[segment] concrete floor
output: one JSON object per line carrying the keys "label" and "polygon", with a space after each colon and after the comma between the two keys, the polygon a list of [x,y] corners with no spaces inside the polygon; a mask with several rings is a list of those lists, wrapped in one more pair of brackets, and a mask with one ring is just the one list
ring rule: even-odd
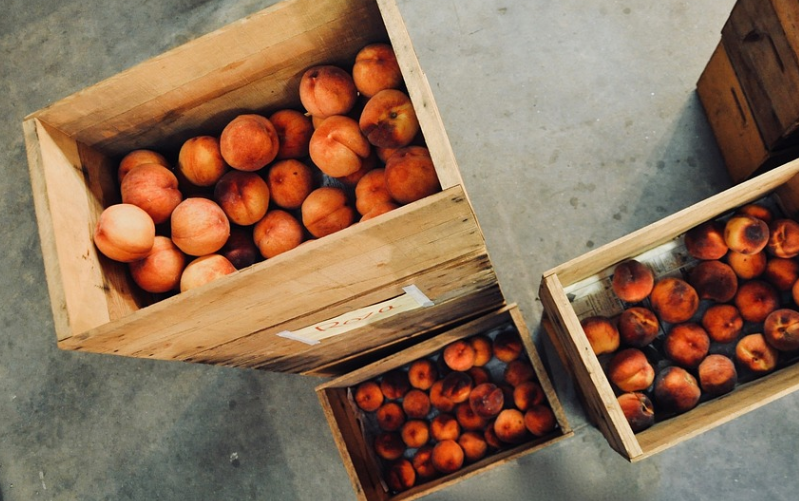
{"label": "concrete floor", "polygon": [[[630,464],[612,451],[597,430],[587,423],[572,386],[537,328],[541,313],[537,292],[541,272],[727,188],[730,182],[693,89],[718,40],[734,0],[668,0],[650,4],[630,1],[398,0],[423,68],[431,84],[508,301],[518,302],[549,362],[560,395],[576,433],[573,438],[429,496],[431,500],[540,499],[575,500],[796,499],[798,484],[795,455],[799,442],[799,394],[790,395],[640,463]],[[347,500],[355,497],[313,390],[320,380],[289,375],[66,352],[56,349],[21,129],[23,116],[170,48],[262,8],[271,2],[254,0],[146,0],[139,2],[84,0],[4,0],[0,28],[0,78],[3,83],[0,212],[10,217],[0,228],[2,242],[0,300],[0,500]]]}

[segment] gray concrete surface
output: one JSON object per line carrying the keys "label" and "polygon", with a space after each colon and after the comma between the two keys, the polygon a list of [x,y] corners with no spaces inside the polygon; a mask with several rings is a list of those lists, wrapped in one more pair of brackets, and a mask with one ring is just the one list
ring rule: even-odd
{"label": "gray concrete surface", "polygon": [[[576,432],[575,437],[429,496],[429,500],[541,499],[568,500],[796,499],[798,484],[795,455],[799,441],[799,395],[790,395],[640,463],[630,464],[612,451],[597,430],[587,423],[573,388],[537,327],[542,310],[536,295],[541,272],[723,190],[730,184],[694,90],[734,1],[649,1],[397,0],[431,84],[508,300],[518,302],[550,364],[557,387]],[[87,0],[5,0],[0,20],[1,148],[0,238],[4,243],[0,267],[0,500],[343,500],[355,498],[313,390],[319,379],[177,363],[146,361],[60,351],[56,348],[21,131],[23,116],[152,56],[262,8],[271,2],[252,0],[173,0],[130,2]]]}

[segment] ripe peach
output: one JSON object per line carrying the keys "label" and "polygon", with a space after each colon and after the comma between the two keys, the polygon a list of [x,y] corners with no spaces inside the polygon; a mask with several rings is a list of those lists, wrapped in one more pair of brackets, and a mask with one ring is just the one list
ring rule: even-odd
{"label": "ripe peach", "polygon": [[517,359],[508,363],[503,374],[504,380],[513,387],[517,386],[523,382],[535,380],[536,376],[535,372],[529,361],[521,359]]}
{"label": "ripe peach", "polygon": [[649,362],[644,352],[636,348],[628,348],[615,353],[608,366],[607,371],[609,380],[621,390],[625,392],[644,390],[648,388],[654,380],[655,374],[654,368]]}
{"label": "ripe peach", "polygon": [[131,262],[129,266],[134,282],[147,292],[156,293],[162,293],[178,289],[180,278],[186,264],[185,256],[168,237],[156,235],[150,253],[142,260]]}
{"label": "ripe peach", "polygon": [[95,227],[93,240],[99,251],[107,257],[116,261],[129,263],[145,258],[153,249],[155,234],[155,226],[151,217],[142,209],[135,205],[122,203],[109,206],[101,214]]}
{"label": "ripe peach", "polygon": [[767,315],[779,307],[779,295],[777,290],[770,284],[762,280],[751,280],[740,285],[738,292],[734,299],[734,303],[738,309],[743,319],[750,322],[763,322]]}
{"label": "ripe peach", "polygon": [[182,201],[183,197],[178,188],[178,179],[169,169],[161,165],[149,163],[151,164],[140,164],[128,172],[121,184],[121,194],[122,202],[135,205],[141,208],[150,215],[156,225],[168,220],[175,207]]}
{"label": "ripe peach", "polygon": [[702,391],[710,395],[716,396],[728,393],[733,390],[737,380],[737,372],[734,364],[732,360],[725,356],[720,354],[710,354],[698,366],[699,383]]}
{"label": "ripe peach", "polygon": [[231,227],[231,232],[229,238],[219,252],[224,256],[238,269],[243,269],[253,264],[261,259],[259,251],[253,240],[253,233],[251,228]]}
{"label": "ripe peach", "polygon": [[651,427],[655,421],[654,409],[651,400],[643,393],[637,391],[632,393],[624,393],[617,398],[619,404],[633,432],[637,433]]}
{"label": "ripe peach", "polygon": [[402,492],[407,490],[414,486],[416,482],[416,472],[410,461],[406,459],[398,459],[389,466],[386,475],[386,482],[390,489],[396,492]]}
{"label": "ripe peach", "polygon": [[185,268],[180,279],[180,291],[183,292],[196,288],[235,272],[236,268],[226,258],[220,254],[206,254],[191,261]]}
{"label": "ripe peach", "polygon": [[516,386],[513,391],[513,399],[515,407],[524,412],[534,405],[542,404],[545,400],[545,394],[540,384],[534,381],[527,381]]}
{"label": "ripe peach", "polygon": [[361,169],[370,155],[371,147],[367,139],[362,135],[357,123],[353,119],[343,116],[331,116],[316,128],[311,138],[309,146],[309,154],[315,165],[323,172],[332,177],[341,177],[349,175]]}
{"label": "ripe peach", "polygon": [[664,410],[676,413],[683,413],[695,407],[698,403],[701,395],[701,391],[695,378],[683,368],[675,366],[668,366],[660,371],[656,377],[654,387],[654,397],[659,409],[662,407]]}
{"label": "ripe peach", "polygon": [[306,198],[302,204],[301,211],[303,224],[314,237],[319,238],[334,233],[351,225],[354,220],[355,211],[348,204],[349,202],[345,193],[341,188],[327,186],[313,190]]}
{"label": "ripe peach", "polygon": [[125,155],[120,162],[118,169],[118,182],[121,184],[127,173],[135,167],[142,164],[157,164],[169,169],[170,167],[169,163],[163,155],[155,151],[144,149],[138,149],[130,152]]}
{"label": "ripe peach", "polygon": [[458,438],[458,443],[464,451],[465,458],[467,462],[474,462],[483,458],[486,454],[488,449],[488,445],[482,433],[479,433],[475,431],[467,431]]}
{"label": "ripe peach", "polygon": [[773,257],[766,263],[766,269],[762,277],[764,279],[775,287],[777,290],[782,292],[790,290],[795,282],[799,279],[799,262],[790,258]]}
{"label": "ripe peach", "polygon": [[439,413],[430,423],[430,430],[431,434],[436,441],[453,440],[457,439],[461,432],[460,424],[456,418],[450,414],[446,413]]}
{"label": "ripe peach", "polygon": [[731,251],[727,254],[727,262],[739,278],[744,279],[751,279],[759,277],[765,270],[767,263],[767,256],[765,251],[749,255]]}
{"label": "ripe peach", "polygon": [[634,259],[629,259],[618,264],[614,269],[612,281],[612,288],[618,298],[625,302],[636,303],[642,301],[648,297],[651,292],[654,285],[654,274],[648,266]]}
{"label": "ripe peach", "polygon": [[699,305],[699,297],[695,289],[685,281],[679,278],[667,277],[660,280],[656,283],[650,296],[652,308],[662,321],[670,323],[678,323],[688,321],[698,309]]}
{"label": "ripe peach", "polygon": [[178,158],[177,169],[186,180],[195,186],[212,186],[230,169],[221,154],[219,140],[212,136],[198,136],[186,140],[181,147]]}
{"label": "ripe peach", "polygon": [[463,372],[453,371],[446,375],[442,380],[441,395],[446,398],[457,404],[467,400],[473,387],[473,382],[469,376]]}
{"label": "ripe peach", "polygon": [[383,202],[375,205],[366,213],[361,217],[360,221],[367,221],[381,215],[391,211],[398,208],[399,206],[392,202]]}
{"label": "ripe peach", "polygon": [[760,219],[745,215],[735,215],[728,220],[725,226],[724,234],[724,238],[730,250],[746,254],[754,254],[764,250],[769,240],[769,229],[767,224]]}
{"label": "ripe peach", "polygon": [[494,426],[494,422],[488,424],[484,431],[483,435],[486,442],[488,446],[494,449],[501,449],[504,445],[502,441],[498,437],[495,431]]}
{"label": "ripe peach", "polygon": [[411,363],[408,370],[408,376],[410,385],[414,388],[417,388],[423,390],[428,390],[438,378],[438,372],[434,363],[428,359],[420,359]]}
{"label": "ripe peach", "polygon": [[720,221],[712,220],[703,223],[687,231],[684,237],[684,241],[686,249],[691,256],[701,260],[715,260],[720,259],[728,252],[728,247],[724,239],[724,223]]}
{"label": "ripe peach", "polygon": [[477,367],[483,367],[490,361],[493,355],[492,344],[491,339],[484,335],[475,335],[468,338],[468,341],[474,350],[475,352],[475,358],[474,365]]}
{"label": "ripe peach", "polygon": [[799,349],[799,312],[795,310],[787,308],[781,308],[774,311],[768,315],[764,322],[763,329],[763,335],[768,344],[780,351],[793,351]]}
{"label": "ripe peach", "polygon": [[634,347],[642,348],[647,345],[653,342],[659,333],[659,322],[655,313],[646,307],[638,306],[633,306],[623,311],[619,317],[618,322],[618,329],[621,340],[624,344]]}
{"label": "ripe peach", "polygon": [[435,468],[440,472],[446,474],[452,473],[458,470],[462,467],[464,460],[464,452],[460,445],[454,440],[445,440],[436,444],[433,449],[432,458],[432,462]]}
{"label": "ripe peach", "polygon": [[413,419],[421,419],[427,416],[431,408],[431,404],[429,396],[426,392],[415,388],[413,388],[407,392],[403,398],[402,406],[407,417]]}
{"label": "ripe peach", "polygon": [[308,112],[315,117],[324,118],[336,115],[346,115],[353,107],[357,100],[357,91],[351,75],[346,71],[339,67],[331,65],[321,65],[312,67],[305,71],[301,78],[299,88],[299,95],[301,103]]}
{"label": "ripe peach", "polygon": [[356,55],[352,71],[353,81],[358,91],[366,97],[370,97],[385,89],[396,89],[401,87],[403,83],[403,78],[392,47],[386,43],[373,43],[362,48]]}
{"label": "ripe peach", "polygon": [[522,353],[524,349],[523,345],[518,333],[514,331],[502,331],[495,336],[492,345],[493,354],[499,361],[507,363],[518,358]]}
{"label": "ripe peach", "polygon": [[366,173],[356,185],[355,190],[356,208],[361,215],[364,215],[371,211],[376,205],[386,203],[394,203],[386,187],[384,169],[379,169],[374,169]]}
{"label": "ripe peach", "polygon": [[663,349],[666,356],[671,360],[680,366],[686,368],[695,368],[705,357],[708,353],[710,346],[710,339],[703,327],[696,323],[689,322],[674,325],[666,336],[663,345]]}
{"label": "ripe peach", "polygon": [[516,444],[524,441],[527,437],[527,428],[525,424],[524,414],[520,411],[516,409],[505,409],[498,414],[494,424],[494,430],[499,440],[505,443]]}
{"label": "ripe peach", "polygon": [[385,460],[392,461],[400,458],[403,454],[405,450],[405,445],[399,433],[383,431],[376,435],[373,444],[374,449],[378,456]]}
{"label": "ripe peach", "polygon": [[524,413],[524,423],[528,431],[537,437],[544,436],[557,428],[557,422],[553,412],[547,405],[534,405]]}
{"label": "ripe peach", "polygon": [[378,425],[382,430],[389,431],[394,431],[399,430],[406,421],[406,417],[401,405],[396,402],[385,402],[376,412],[376,418]]}
{"label": "ripe peach", "polygon": [[221,177],[214,188],[214,199],[224,211],[230,221],[241,226],[246,226],[254,224],[263,218],[267,211],[269,203],[269,189],[267,183],[258,175],[252,172],[236,171],[231,171]]}
{"label": "ripe peach", "polygon": [[769,239],[766,250],[769,254],[781,258],[792,258],[799,255],[799,223],[791,219],[781,218],[773,221],[769,226]]}
{"label": "ripe peach", "polygon": [[472,431],[484,429],[487,423],[487,419],[479,415],[473,410],[468,401],[459,404],[456,406],[455,413],[456,418],[463,430]]}
{"label": "ripe peach", "polygon": [[277,132],[274,126],[266,117],[255,114],[242,114],[230,121],[221,132],[219,143],[222,156],[228,164],[235,169],[250,172],[259,170],[271,162],[276,158],[279,148],[279,141]]}
{"label": "ripe peach", "polygon": [[419,125],[413,105],[408,95],[402,91],[394,89],[385,89],[376,94],[368,100],[360,116],[359,123],[360,129],[372,145],[384,148],[400,148],[409,145],[419,130]]}
{"label": "ripe peach", "polygon": [[293,159],[279,160],[272,164],[266,179],[272,202],[285,209],[297,209],[301,207],[303,201],[314,189],[313,173],[310,167],[298,160]]}
{"label": "ripe peach", "polygon": [[475,413],[483,418],[490,418],[495,416],[503,409],[505,400],[503,391],[493,383],[487,382],[476,385],[469,395],[469,404]]}
{"label": "ripe peach", "polygon": [[357,186],[358,183],[365,175],[378,167],[377,157],[373,149],[372,149],[367,157],[363,161],[360,169],[348,175],[335,178],[346,186]]}
{"label": "ripe peach", "polygon": [[386,186],[393,199],[402,204],[410,203],[440,191],[441,187],[427,147],[418,146],[407,146],[398,150],[388,158],[385,166]]}
{"label": "ripe peach", "polygon": [[407,394],[410,389],[410,384],[407,373],[400,369],[394,369],[384,374],[380,383],[381,390],[386,398],[390,400],[394,400],[402,398]]}
{"label": "ripe peach", "polygon": [[795,304],[799,305],[799,280],[797,280],[794,284],[791,289],[791,296]]}
{"label": "ripe peach", "polygon": [[467,373],[472,379],[473,383],[475,387],[479,385],[490,381],[491,377],[486,368],[474,366],[467,371]]}
{"label": "ripe peach", "polygon": [[171,236],[173,241],[184,253],[194,256],[201,256],[214,253],[222,248],[230,235],[230,223],[222,208],[212,200],[196,197],[190,197],[181,202],[174,210],[171,217]]}
{"label": "ripe peach", "polygon": [[431,403],[435,408],[441,412],[452,412],[457,404],[447,397],[443,395],[442,391],[443,387],[443,380],[438,380],[430,387],[430,397]]}
{"label": "ripe peach", "polygon": [[451,343],[444,348],[442,355],[447,366],[454,371],[468,371],[474,364],[475,356],[475,352],[470,343],[465,340],[459,340]]}
{"label": "ripe peach", "polygon": [[419,419],[411,420],[404,423],[401,428],[401,436],[404,443],[411,448],[417,448],[423,446],[429,441],[430,433],[429,425],[426,421]]}
{"label": "ripe peach", "polygon": [[618,330],[614,324],[608,318],[601,316],[590,316],[581,320],[581,325],[586,336],[595,354],[599,355],[616,351],[620,344],[620,335]]}
{"label": "ripe peach", "polygon": [[743,214],[747,215],[763,220],[767,224],[771,224],[773,218],[773,214],[771,210],[767,207],[763,205],[755,203],[751,203],[740,207],[737,211],[738,214]]}
{"label": "ripe peach", "polygon": [[308,156],[308,148],[310,139],[314,129],[310,118],[299,111],[290,109],[282,109],[271,114],[268,118],[274,127],[277,134],[279,147],[276,157],[277,160],[290,159],[298,159]]}
{"label": "ripe peach", "polygon": [[698,263],[689,273],[688,282],[696,291],[700,299],[709,299],[721,303],[729,302],[734,296],[737,291],[738,283],[738,277],[730,266],[718,260],[708,260]]}
{"label": "ripe peach", "polygon": [[354,396],[355,401],[359,408],[367,412],[373,412],[382,406],[384,400],[384,396],[378,383],[374,381],[366,381],[357,386]]}
{"label": "ripe peach", "polygon": [[761,374],[767,373],[775,369],[778,361],[779,351],[769,345],[762,333],[754,333],[745,336],[738,341],[735,354],[737,362],[742,366],[754,373]]}
{"label": "ripe peach", "polygon": [[701,323],[711,340],[720,343],[727,343],[735,340],[742,330],[744,323],[739,311],[735,306],[727,304],[717,304],[709,307],[703,315]]}
{"label": "ripe peach", "polygon": [[419,448],[414,455],[411,461],[418,478],[429,479],[437,475],[438,473],[432,463],[432,456],[433,446],[426,445]]}
{"label": "ripe peach", "polygon": [[271,258],[295,248],[303,242],[304,234],[302,226],[296,218],[286,211],[276,209],[270,211],[259,221],[254,225],[252,238],[260,253],[265,258]]}

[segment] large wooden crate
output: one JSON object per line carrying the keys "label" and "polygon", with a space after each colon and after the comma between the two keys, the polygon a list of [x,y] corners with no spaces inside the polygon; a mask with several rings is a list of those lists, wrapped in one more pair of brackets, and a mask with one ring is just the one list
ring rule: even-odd
{"label": "large wooden crate", "polygon": [[[428,340],[345,374],[320,386],[316,390],[343,461],[359,500],[366,501],[406,501],[422,497],[524,455],[532,453],[574,435],[521,315],[514,304],[483,315],[469,322],[447,330]],[[555,430],[541,437],[531,436],[526,442],[516,445],[510,445],[473,463],[464,465],[460,470],[419,484],[404,492],[394,493],[387,487],[380,461],[373,451],[369,433],[368,417],[358,409],[353,400],[353,389],[363,382],[375,380],[390,371],[403,368],[412,362],[421,358],[437,360],[442,350],[452,342],[480,334],[491,337],[495,333],[504,329],[513,329],[520,334],[526,354],[536,373],[536,377],[544,392],[546,401],[554,413],[557,423]]]}
{"label": "large wooden crate", "polygon": [[[23,122],[34,198],[58,344],[63,349],[157,359],[186,361],[291,372],[324,374],[352,358],[381,349],[504,304],[477,220],[464,190],[456,162],[432,94],[394,0],[287,0],[154,58],[29,115]],[[301,108],[297,88],[304,69],[319,64],[351,65],[359,48],[378,40],[392,43],[443,191],[252,266],[203,287],[160,300],[136,290],[126,266],[101,257],[92,243],[92,232],[102,209],[117,200],[116,169],[121,155],[142,147],[173,152],[190,136],[219,133],[226,123],[242,111],[266,114],[281,108]],[[392,313],[353,323],[361,326],[308,345],[290,334],[377,305]],[[413,285],[427,297],[418,305],[408,306],[406,288]]]}
{"label": "large wooden crate", "polygon": [[608,276],[617,263],[633,258],[678,239],[693,227],[727,213],[737,207],[767,196],[777,201],[786,215],[794,216],[799,208],[799,160],[795,160],[727,190],[544,273],[539,294],[545,309],[545,327],[575,381],[589,416],[617,452],[632,462],[648,457],[799,389],[799,364],[794,363],[763,377],[737,385],[734,391],[721,397],[707,400],[686,413],[661,420],[645,430],[635,434],[625,418],[599,357],[595,355],[584,333],[573,303],[575,296],[572,286],[599,276]]}

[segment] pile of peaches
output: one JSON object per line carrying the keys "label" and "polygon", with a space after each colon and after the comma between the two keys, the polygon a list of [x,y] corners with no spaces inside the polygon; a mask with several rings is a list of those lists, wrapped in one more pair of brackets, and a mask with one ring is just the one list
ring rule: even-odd
{"label": "pile of peaches", "polygon": [[695,261],[677,276],[656,277],[648,266],[631,258],[614,266],[611,289],[627,308],[614,318],[595,316],[585,318],[580,322],[595,354],[599,356],[625,415],[634,432],[642,431],[658,421],[691,410],[702,401],[731,392],[739,385],[794,362],[799,351],[799,223],[782,215],[764,203],[751,203],[732,211],[731,215],[710,220],[691,229],[684,236],[685,249]]}
{"label": "pile of peaches", "polygon": [[363,412],[366,432],[376,454],[382,462],[385,482],[392,491],[401,492],[425,481],[452,473],[493,453],[546,435],[556,429],[557,423],[534,369],[526,355],[518,332],[514,329],[502,329],[494,335],[480,334],[449,343],[440,353],[416,360],[404,367],[387,372],[379,378],[363,382],[351,389],[355,405]]}
{"label": "pile of peaches", "polygon": [[147,292],[162,293],[188,290],[247,266],[291,250],[307,240],[322,237],[433,194],[441,188],[391,45],[377,42],[360,49],[350,71],[335,65],[318,65],[304,71],[297,90],[303,110],[279,109],[268,115],[252,113],[237,115],[217,136],[203,135],[189,138],[181,145],[174,168],[162,153],[146,149],[133,150],[123,157],[117,170],[122,202],[107,207],[98,218],[93,237],[97,249],[108,258],[128,264],[134,281]]}

